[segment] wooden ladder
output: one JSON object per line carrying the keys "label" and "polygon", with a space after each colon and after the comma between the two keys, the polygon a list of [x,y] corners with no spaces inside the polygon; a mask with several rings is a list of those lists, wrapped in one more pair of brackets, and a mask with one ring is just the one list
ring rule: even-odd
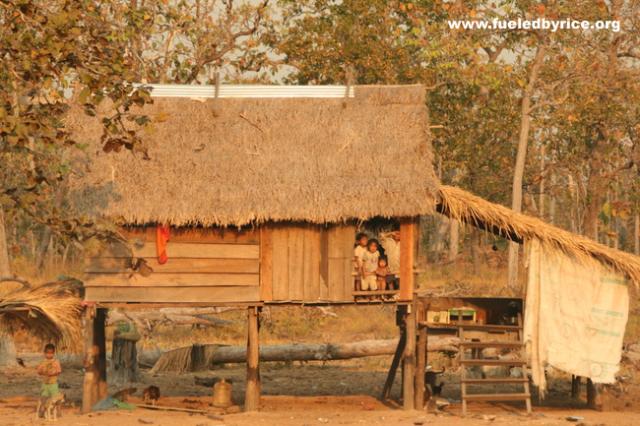
{"label": "wooden ladder", "polygon": [[[467,402],[472,401],[525,401],[527,413],[531,414],[531,403],[530,386],[526,370],[526,362],[524,354],[524,345],[522,337],[522,327],[518,325],[495,325],[459,324],[460,348],[458,358],[461,368],[461,377],[462,411],[463,417],[467,412]],[[522,377],[472,378],[467,377],[467,368],[474,366],[499,366],[522,367]],[[468,394],[467,385],[480,385],[483,384],[523,384],[523,392],[506,393]],[[465,340],[465,331],[478,331],[502,333],[516,332],[518,341],[505,341],[496,340],[480,341]],[[483,348],[506,348],[519,350],[520,357],[516,359],[484,359],[480,356]],[[465,358],[465,349],[471,349],[472,358]]]}

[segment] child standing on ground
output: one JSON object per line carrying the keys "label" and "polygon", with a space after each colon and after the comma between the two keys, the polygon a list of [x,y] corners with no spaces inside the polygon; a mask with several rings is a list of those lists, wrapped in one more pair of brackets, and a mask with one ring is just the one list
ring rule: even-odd
{"label": "child standing on ground", "polygon": [[367,251],[368,237],[365,233],[358,233],[356,236],[356,243],[354,249],[354,268],[357,273],[355,279],[355,290],[357,291],[362,289],[361,280],[361,273],[363,262],[363,254]]}
{"label": "child standing on ground", "polygon": [[55,396],[59,393],[58,382],[57,383],[58,377],[61,373],[61,366],[59,362],[55,357],[56,349],[52,343],[48,343],[44,348],[44,354],[45,358],[38,366],[36,372],[41,376],[43,381],[40,394],[42,401]]}
{"label": "child standing on ground", "polygon": [[377,282],[376,271],[378,267],[378,262],[380,255],[378,248],[378,242],[374,239],[368,240],[367,248],[362,257],[362,267],[361,271],[362,279],[362,290],[366,291],[370,290],[377,291]]}

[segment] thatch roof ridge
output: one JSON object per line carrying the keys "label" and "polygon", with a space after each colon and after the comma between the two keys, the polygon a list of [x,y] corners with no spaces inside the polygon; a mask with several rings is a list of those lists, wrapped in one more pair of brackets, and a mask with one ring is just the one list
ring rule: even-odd
{"label": "thatch roof ridge", "polygon": [[204,101],[186,98],[154,98],[154,104],[143,109],[153,120],[151,127],[140,134],[148,147],[151,160],[146,161],[130,153],[106,154],[100,151],[101,117],[110,111],[102,109],[96,117],[87,117],[79,106],[73,106],[65,122],[77,141],[88,144],[87,174],[74,177],[83,207],[92,214],[107,216],[126,224],[169,223],[173,225],[237,226],[268,221],[302,221],[316,223],[338,222],[354,219],[364,220],[374,216],[397,217],[416,216],[432,210],[439,183],[433,170],[432,153],[424,88],[419,85],[407,86],[354,86],[354,98],[221,98]]}
{"label": "thatch roof ridge", "polygon": [[640,285],[640,257],[629,253],[606,246],[584,236],[578,235],[543,221],[537,218],[516,212],[504,206],[490,202],[461,189],[450,186],[442,185],[439,190],[439,198],[437,210],[451,218],[483,228],[510,239],[521,242],[530,239],[537,239],[544,245],[555,248],[575,258],[583,260],[596,260],[629,277],[636,285]]}

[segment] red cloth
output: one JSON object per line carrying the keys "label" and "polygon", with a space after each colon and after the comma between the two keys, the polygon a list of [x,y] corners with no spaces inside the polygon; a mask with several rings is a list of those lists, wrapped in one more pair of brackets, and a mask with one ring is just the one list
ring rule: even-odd
{"label": "red cloth", "polygon": [[159,264],[164,264],[168,261],[167,248],[167,244],[170,238],[170,227],[165,225],[158,225],[156,232],[156,242],[157,256],[157,260]]}

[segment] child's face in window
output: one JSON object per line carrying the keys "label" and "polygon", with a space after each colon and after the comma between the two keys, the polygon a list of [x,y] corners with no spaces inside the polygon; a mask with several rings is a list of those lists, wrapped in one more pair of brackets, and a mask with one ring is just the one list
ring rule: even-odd
{"label": "child's face in window", "polygon": [[368,237],[364,236],[362,236],[359,240],[359,245],[363,247],[366,247],[368,243]]}
{"label": "child's face in window", "polygon": [[49,349],[44,352],[44,354],[46,359],[53,359],[56,351]]}
{"label": "child's face in window", "polygon": [[378,247],[376,243],[371,243],[368,245],[368,249],[371,253],[375,253],[373,252],[377,251]]}
{"label": "child's face in window", "polygon": [[378,264],[379,267],[381,268],[385,268],[387,265],[387,263],[385,259],[379,259]]}

